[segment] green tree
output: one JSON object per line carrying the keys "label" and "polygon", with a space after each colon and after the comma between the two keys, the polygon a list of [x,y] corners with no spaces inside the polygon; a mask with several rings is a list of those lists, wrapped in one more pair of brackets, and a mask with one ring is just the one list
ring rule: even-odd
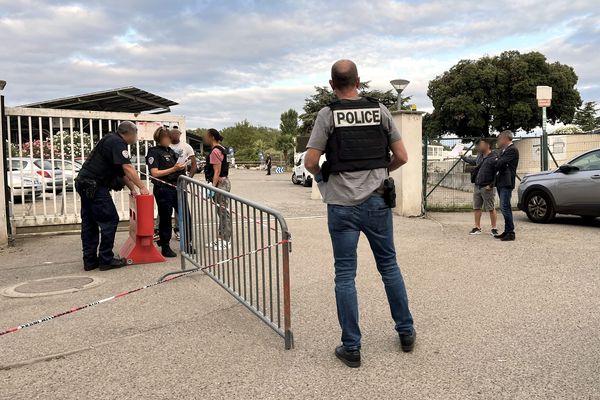
{"label": "green tree", "polygon": [[220,133],[224,136],[223,145],[227,147],[233,147],[236,155],[236,159],[243,161],[255,161],[259,158],[258,153],[275,147],[277,138],[280,134],[277,129],[252,125],[246,120],[234,124],[236,125],[222,129]]}
{"label": "green tree", "polygon": [[[299,133],[303,136],[309,136],[311,132],[318,113],[321,109],[336,99],[335,94],[329,87],[325,86],[319,87],[315,87],[316,93],[305,99],[305,104],[303,108],[304,113],[299,116],[302,123]],[[359,92],[361,96],[375,98],[385,105],[389,110],[394,110],[397,105],[398,97],[395,91],[391,89],[387,91],[375,90],[370,89],[370,81],[360,83]],[[410,96],[401,98],[401,105],[402,109],[411,109],[406,103],[410,100]]]}
{"label": "green tree", "polygon": [[282,152],[285,162],[289,164],[289,152],[294,150],[297,136],[299,131],[299,114],[294,110],[289,108],[289,110],[281,114],[279,128],[281,133],[277,139],[276,145],[276,149]]}
{"label": "green tree", "polygon": [[592,131],[600,127],[600,118],[597,114],[597,105],[595,101],[591,101],[585,103],[581,108],[576,111],[573,121],[574,125],[576,125],[581,128],[585,132]]}
{"label": "green tree", "polygon": [[541,85],[551,86],[553,90],[552,106],[547,109],[548,120],[552,123],[560,122],[568,123],[572,121],[576,110],[581,104],[580,94],[575,87],[578,78],[572,67],[557,62],[549,63],[544,55],[538,52],[522,54],[517,51],[509,51],[493,57],[486,56],[477,60],[461,60],[449,70],[429,83],[428,95],[432,101],[434,110],[429,119],[427,129],[438,130],[438,135],[452,133],[462,137],[477,136],[488,136],[494,131],[501,131],[506,129],[530,131],[541,124],[541,113],[535,98],[536,86]]}

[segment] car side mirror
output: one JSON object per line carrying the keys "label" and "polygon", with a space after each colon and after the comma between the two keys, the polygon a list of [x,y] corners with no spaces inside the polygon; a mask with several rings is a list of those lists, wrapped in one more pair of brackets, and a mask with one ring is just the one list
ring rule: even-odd
{"label": "car side mirror", "polygon": [[579,168],[575,166],[573,166],[569,164],[564,164],[559,167],[559,171],[565,174],[568,174],[579,170]]}

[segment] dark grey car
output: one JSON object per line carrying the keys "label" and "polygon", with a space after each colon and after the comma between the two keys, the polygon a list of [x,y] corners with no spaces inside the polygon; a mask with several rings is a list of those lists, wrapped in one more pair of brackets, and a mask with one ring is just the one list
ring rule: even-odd
{"label": "dark grey car", "polygon": [[584,153],[556,170],[527,175],[522,179],[518,192],[519,200],[518,207],[527,214],[528,218],[533,222],[542,223],[551,221],[557,213],[578,215],[582,217],[592,219],[600,216],[600,148]]}

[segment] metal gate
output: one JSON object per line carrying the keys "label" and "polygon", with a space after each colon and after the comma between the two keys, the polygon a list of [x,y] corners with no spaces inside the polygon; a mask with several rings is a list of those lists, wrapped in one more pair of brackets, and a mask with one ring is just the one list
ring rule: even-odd
{"label": "metal gate", "polygon": [[[139,171],[145,172],[145,155],[154,142],[148,132],[156,125],[177,125],[185,135],[185,120],[182,116],[69,110],[14,107],[6,109],[6,130],[4,139],[7,143],[9,203],[12,226],[16,228],[47,225],[76,224],[80,222],[80,199],[73,190],[73,182],[83,162],[99,139],[108,133],[114,131],[121,121],[130,120],[137,124],[140,131],[140,139],[137,144],[129,147],[134,165]],[[128,191],[113,193],[113,198],[121,220],[129,220]]]}
{"label": "metal gate", "polygon": [[209,185],[199,182],[183,175],[178,182],[178,199],[180,212],[178,218],[181,236],[180,244],[181,252],[181,270],[170,273],[162,277],[188,271],[201,270],[282,337],[285,341],[285,349],[293,348],[293,335],[291,329],[291,311],[289,254],[291,250],[291,237],[285,220],[279,212]]}

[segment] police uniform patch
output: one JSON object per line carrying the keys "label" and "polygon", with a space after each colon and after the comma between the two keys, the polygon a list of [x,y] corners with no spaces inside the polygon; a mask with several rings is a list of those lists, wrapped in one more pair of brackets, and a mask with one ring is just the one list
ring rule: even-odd
{"label": "police uniform patch", "polygon": [[153,158],[152,156],[148,158],[148,162],[149,164],[153,164],[154,162],[154,156]]}
{"label": "police uniform patch", "polygon": [[129,158],[129,152],[127,150],[123,150],[122,152],[122,156],[125,158]]}

